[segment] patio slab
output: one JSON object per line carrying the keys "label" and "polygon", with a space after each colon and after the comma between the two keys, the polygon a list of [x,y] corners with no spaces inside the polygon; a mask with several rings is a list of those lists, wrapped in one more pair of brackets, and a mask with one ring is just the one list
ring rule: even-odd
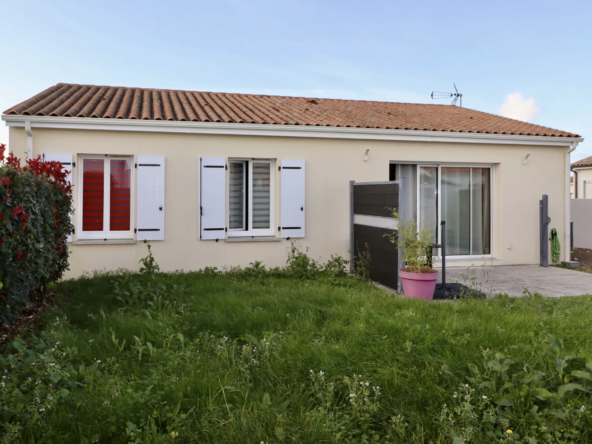
{"label": "patio slab", "polygon": [[504,293],[510,296],[523,296],[525,288],[532,293],[538,293],[544,296],[555,297],[587,295],[592,295],[592,274],[578,271],[555,267],[542,267],[535,265],[526,265],[522,266],[479,266],[467,268],[460,268],[446,267],[446,282],[458,282],[482,292],[490,296],[500,293]]}

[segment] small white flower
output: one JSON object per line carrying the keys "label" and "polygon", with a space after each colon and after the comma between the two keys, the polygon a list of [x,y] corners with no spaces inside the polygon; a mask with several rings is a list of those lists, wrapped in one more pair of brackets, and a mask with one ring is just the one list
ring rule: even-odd
{"label": "small white flower", "polygon": [[467,388],[470,386],[467,384],[465,384],[465,387]]}
{"label": "small white flower", "polygon": [[356,394],[352,393],[348,396],[350,396],[350,398],[352,398],[356,397]]}
{"label": "small white flower", "polygon": [[40,407],[39,412],[44,412],[45,410],[45,408],[41,408]]}
{"label": "small white flower", "polygon": [[484,400],[487,400],[489,398],[486,396],[482,396],[483,401]]}
{"label": "small white flower", "polygon": [[319,373],[320,376],[323,376],[324,374],[323,370],[322,372],[321,370]]}
{"label": "small white flower", "polygon": [[92,343],[94,340],[94,339],[92,339],[88,341],[90,342],[88,343]]}
{"label": "small white flower", "polygon": [[0,387],[5,387],[5,383],[3,381],[0,385],[2,386]]}
{"label": "small white flower", "polygon": [[369,386],[369,383],[367,382],[364,384],[367,386]]}
{"label": "small white flower", "polygon": [[454,393],[453,398],[457,398],[457,395],[455,394]]}
{"label": "small white flower", "polygon": [[101,360],[97,360],[96,363],[99,364],[101,363]]}

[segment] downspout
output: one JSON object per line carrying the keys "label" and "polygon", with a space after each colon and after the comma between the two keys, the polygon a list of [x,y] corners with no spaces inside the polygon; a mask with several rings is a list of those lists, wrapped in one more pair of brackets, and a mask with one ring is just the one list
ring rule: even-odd
{"label": "downspout", "polygon": [[[571,221],[570,204],[571,199],[570,192],[570,177],[571,165],[570,154],[577,148],[578,142],[573,142],[570,148],[566,154],[566,189],[565,212],[565,227],[564,231],[565,235],[565,241],[563,249],[565,253],[564,256],[566,262],[570,262],[571,258],[571,253],[570,248],[571,242],[570,225]],[[575,192],[577,197],[577,182],[575,182]]]}
{"label": "downspout", "polygon": [[575,177],[574,178],[574,198],[578,199],[578,174],[577,170],[574,170],[572,166],[570,169],[570,171],[574,173]]}
{"label": "downspout", "polygon": [[32,160],[33,158],[33,136],[31,128],[31,122],[27,120],[26,122],[25,120],[25,130],[27,137],[28,156],[28,160]]}

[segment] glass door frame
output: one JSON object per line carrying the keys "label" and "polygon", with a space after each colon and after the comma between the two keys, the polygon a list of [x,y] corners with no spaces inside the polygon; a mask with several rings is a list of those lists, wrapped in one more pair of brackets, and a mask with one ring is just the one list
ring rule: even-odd
{"label": "glass door frame", "polygon": [[[438,164],[434,163],[417,163],[416,179],[417,219],[417,224],[418,230],[420,229],[421,213],[420,194],[420,180],[421,176],[420,172],[420,168],[425,167],[434,167],[438,168],[437,181],[437,220],[436,239],[433,243],[441,244],[441,221],[442,203],[441,199],[442,195],[442,168],[466,168],[470,169],[475,168],[489,169],[489,186],[490,194],[489,199],[490,209],[489,207],[490,227],[489,239],[490,245],[490,253],[477,255],[459,255],[447,256],[447,258],[464,259],[487,258],[492,258],[494,245],[493,240],[494,219],[493,208],[493,165],[489,164],[474,164],[442,163]],[[473,176],[471,170],[469,176],[470,202],[472,206],[473,194]],[[469,251],[472,251],[472,242],[473,224],[472,209],[471,207],[470,228],[470,244]],[[435,260],[441,260],[442,256],[441,248],[437,248],[437,255],[433,255]]]}

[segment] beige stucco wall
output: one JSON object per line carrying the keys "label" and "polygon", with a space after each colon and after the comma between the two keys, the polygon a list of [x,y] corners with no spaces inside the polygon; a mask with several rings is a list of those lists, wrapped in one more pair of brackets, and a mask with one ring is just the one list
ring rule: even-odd
{"label": "beige stucco wall", "polygon": [[[492,255],[496,264],[537,264],[539,260],[539,200],[542,194],[549,194],[551,226],[557,229],[562,246],[564,241],[566,182],[566,148],[454,143],[345,140],[337,139],[211,135],[110,131],[34,129],[34,155],[44,153],[65,153],[80,154],[166,155],[166,190],[165,241],[152,242],[154,255],[163,270],[194,270],[208,266],[245,266],[258,259],[268,266],[285,265],[288,241],[232,243],[198,240],[198,163],[200,157],[302,158],[306,160],[306,238],[299,240],[313,258],[325,260],[333,253],[349,258],[349,181],[384,181],[389,179],[389,162],[422,162],[493,165]],[[148,252],[144,243],[128,245],[72,245],[70,278],[85,271],[122,268],[137,269],[139,259]],[[10,147],[18,156],[27,151],[25,129],[10,127]],[[464,265],[484,260],[458,261],[448,260],[449,264]],[[364,163],[364,151],[370,147],[369,161]],[[523,165],[523,158],[530,153],[528,165]],[[74,184],[75,190],[79,181],[75,171]],[[78,197],[74,192],[76,209]]]}

